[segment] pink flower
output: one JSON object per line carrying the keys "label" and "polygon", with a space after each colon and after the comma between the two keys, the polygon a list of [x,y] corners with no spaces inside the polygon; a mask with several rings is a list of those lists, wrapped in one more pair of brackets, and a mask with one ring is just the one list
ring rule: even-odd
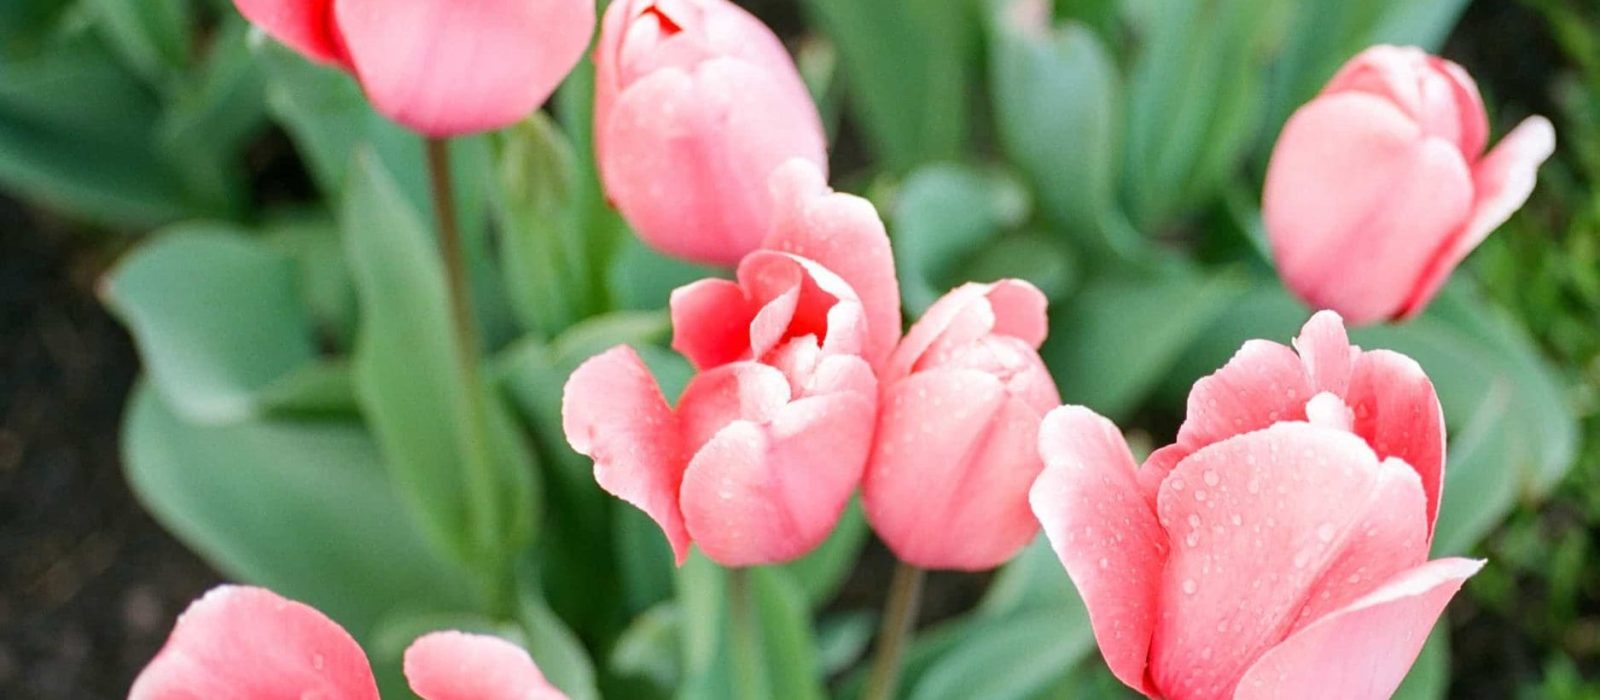
{"label": "pink flower", "polygon": [[1554,150],[1554,129],[1544,117],[1530,117],[1486,155],[1487,117],[1475,83],[1460,66],[1413,48],[1376,46],[1355,57],[1316,97],[1288,121],[1273,152],[1263,195],[1263,214],[1279,271],[1288,287],[1313,307],[1335,309],[1356,324],[1414,316],[1424,308],[1467,254],[1523,204],[1533,189],[1537,168]]}
{"label": "pink flower", "polygon": [[580,60],[595,28],[594,0],[234,0],[239,12],[264,31],[313,60],[337,66],[355,75],[380,113],[425,135],[440,137],[495,129],[520,121],[541,105]]}
{"label": "pink flower", "polygon": [[620,345],[584,363],[566,383],[563,409],[564,429],[572,448],[594,459],[599,486],[642,509],[662,527],[681,565],[692,541],[710,558],[729,567],[781,562],[803,555],[827,537],[859,480],[870,448],[877,406],[874,364],[883,362],[899,335],[899,301],[887,236],[871,205],[861,199],[828,191],[814,166],[798,161],[773,176],[779,211],[764,248],[743,258],[735,281],[708,279],[678,289],[672,294],[673,344],[699,371],[673,409],[634,350]]}
{"label": "pink flower", "polygon": [[1097,640],[1110,668],[1121,681],[1150,697],[1183,700],[1215,698],[1385,698],[1397,687],[1448,600],[1483,563],[1460,559],[1427,560],[1443,465],[1443,427],[1433,388],[1418,366],[1403,355],[1350,347],[1337,316],[1327,311],[1314,316],[1295,343],[1300,353],[1264,340],[1247,343],[1226,367],[1195,385],[1178,444],[1162,449],[1139,467],[1113,424],[1081,407],[1063,407],[1046,416],[1039,443],[1046,467],[1030,495],[1034,510],[1088,608]]}
{"label": "pink flower", "polygon": [[595,53],[596,79],[595,137],[598,165],[608,196],[645,242],[667,253],[706,263],[733,264],[759,246],[775,205],[766,185],[773,170],[791,158],[804,158],[826,171],[826,139],[817,110],[782,43],[760,21],[727,0],[615,0],[607,11]]}
{"label": "pink flower", "polygon": [[1012,557],[1036,535],[1039,526],[1028,505],[1028,489],[1044,466],[1037,453],[1039,426],[1044,414],[1061,403],[1055,384],[1036,352],[1047,332],[1046,297],[1026,281],[1006,280],[993,284],[968,284],[949,293],[931,307],[900,344],[880,378],[882,388],[877,437],[863,483],[865,510],[876,532],[903,561],[923,568],[975,570],[994,568]]}
{"label": "pink flower", "polygon": [[[327,700],[376,700],[380,697],[367,658],[357,643],[340,626],[311,607],[281,597],[263,588],[221,585],[193,603],[179,619],[167,643],[135,681],[129,693],[129,700],[275,700],[279,698],[321,698]],[[564,700],[566,696],[547,682],[524,650],[496,637],[438,631],[419,638],[405,651],[404,672],[414,692],[427,700]]]}

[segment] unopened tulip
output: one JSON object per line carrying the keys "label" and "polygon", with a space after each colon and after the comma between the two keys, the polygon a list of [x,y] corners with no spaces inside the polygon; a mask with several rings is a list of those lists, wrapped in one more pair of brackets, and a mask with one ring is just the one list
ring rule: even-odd
{"label": "unopened tulip", "polygon": [[775,206],[766,185],[773,170],[791,158],[804,158],[826,171],[826,139],[815,105],[782,43],[760,21],[727,0],[615,0],[607,10],[595,55],[596,77],[595,135],[598,166],[608,197],[646,243],[667,253],[700,262],[731,265],[759,247]]}
{"label": "unopened tulip", "polygon": [[[375,679],[361,647],[336,623],[310,607],[259,588],[222,585],[195,602],[182,614],[164,647],[136,679],[129,693],[130,700],[263,700],[271,698],[322,698],[330,700],[379,700]],[[436,632],[416,639],[404,654],[404,671],[413,692],[426,700],[563,700],[566,696],[547,682],[526,652],[506,641],[493,637],[455,632]]]}
{"label": "unopened tulip", "polygon": [[1398,354],[1350,347],[1337,316],[1325,311],[1312,319],[1296,342],[1299,352],[1261,340],[1247,344],[1225,368],[1195,386],[1178,445],[1160,450],[1139,467],[1115,425],[1081,407],[1062,407],[1045,417],[1039,444],[1046,466],[1030,495],[1034,511],[1085,602],[1101,652],[1119,680],[1149,697],[1171,700],[1298,698],[1357,700],[1387,698],[1398,686],[1447,602],[1482,563],[1458,558],[1427,561],[1443,463],[1442,428],[1432,387],[1415,363]]}
{"label": "unopened tulip", "polygon": [[1028,490],[1043,467],[1037,451],[1039,426],[1044,414],[1060,404],[1059,393],[1036,351],[1047,333],[1046,297],[1023,281],[1006,280],[993,284],[969,284],[952,291],[932,306],[901,342],[881,377],[879,428],[862,486],[866,513],[875,531],[900,559],[915,566],[932,569],[982,570],[996,567],[1015,555],[1038,532],[1038,523],[1028,506]]}
{"label": "unopened tulip", "polygon": [[899,333],[898,299],[886,234],[869,203],[825,190],[814,167],[802,163],[774,177],[780,211],[766,247],[743,258],[735,281],[708,279],[678,289],[672,294],[673,345],[699,370],[673,408],[634,350],[621,345],[585,362],[566,383],[563,407],[564,431],[574,449],[593,458],[599,486],[640,508],[660,525],[681,565],[693,543],[718,564],[737,566],[777,563],[802,556],[827,538],[859,480],[869,452],[877,406],[875,348],[891,349]]}
{"label": "unopened tulip", "polygon": [[1337,310],[1353,323],[1406,318],[1421,312],[1465,256],[1524,203],[1534,187],[1537,167],[1554,151],[1554,130],[1544,117],[1530,117],[1485,154],[1489,123],[1476,85],[1460,66],[1414,48],[1379,46],[1363,52],[1343,68],[1317,97],[1297,111],[1285,126],[1271,158],[1263,198],[1263,213],[1277,268],[1287,287],[1313,307]]}
{"label": "unopened tulip", "polygon": [[314,60],[343,68],[357,78],[377,110],[395,121],[428,136],[441,137],[496,129],[522,120],[543,103],[582,57],[596,25],[594,0],[234,0],[238,9],[247,19],[278,40]]}

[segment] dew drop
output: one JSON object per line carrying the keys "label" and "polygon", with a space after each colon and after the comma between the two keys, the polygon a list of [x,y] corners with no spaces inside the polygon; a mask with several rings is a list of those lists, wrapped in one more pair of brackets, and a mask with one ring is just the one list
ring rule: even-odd
{"label": "dew drop", "polygon": [[1203,479],[1207,486],[1213,487],[1217,486],[1220,480],[1218,474],[1213,470],[1206,470],[1203,475]]}
{"label": "dew drop", "polygon": [[1197,590],[1197,583],[1192,579],[1184,579],[1181,585],[1184,593],[1188,595],[1193,595]]}

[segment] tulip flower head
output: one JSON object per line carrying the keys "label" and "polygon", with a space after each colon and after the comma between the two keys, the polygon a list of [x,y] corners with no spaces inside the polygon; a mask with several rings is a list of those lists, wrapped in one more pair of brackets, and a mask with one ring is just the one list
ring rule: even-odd
{"label": "tulip flower head", "polygon": [[[282,698],[324,698],[328,700],[379,700],[376,682],[363,650],[340,626],[311,607],[281,597],[262,588],[221,585],[193,603],[179,619],[167,643],[135,681],[129,693],[129,700],[259,700]],[[453,632],[436,632],[416,639],[404,654],[404,672],[414,693],[426,700],[565,700],[566,696],[547,682],[525,651],[496,637]]]}
{"label": "tulip flower head", "polygon": [[1424,308],[1467,254],[1523,204],[1533,189],[1537,167],[1554,152],[1554,129],[1544,117],[1530,117],[1485,155],[1489,124],[1476,85],[1462,67],[1414,48],[1378,46],[1361,53],[1337,73],[1319,95],[1291,116],[1274,148],[1263,193],[1263,214],[1278,271],[1288,287],[1313,307],[1337,310],[1354,324],[1411,317]]}
{"label": "tulip flower head", "polygon": [[967,284],[936,302],[900,343],[883,374],[879,426],[863,484],[864,505],[872,527],[901,560],[922,568],[980,570],[996,567],[1015,555],[1039,530],[1029,506],[1028,490],[1043,466],[1037,451],[1038,428],[1045,413],[1060,404],[1059,393],[1036,351],[1046,336],[1046,299],[1040,291],[1024,281],[1005,280],[992,284]]}
{"label": "tulip flower head", "polygon": [[1427,561],[1443,463],[1443,426],[1431,383],[1409,358],[1387,351],[1362,352],[1349,344],[1337,315],[1323,311],[1308,323],[1293,349],[1259,340],[1246,345],[1224,369],[1195,385],[1178,443],[1154,453],[1141,468],[1113,424],[1081,407],[1063,407],[1046,416],[1039,447],[1047,466],[1030,493],[1034,511],[1084,600],[1102,653],[1116,677],[1149,697],[1171,700],[1296,698],[1385,699],[1399,685],[1445,604],[1482,563],[1458,558]]}
{"label": "tulip flower head", "polygon": [[593,458],[599,486],[642,509],[661,526],[681,565],[692,541],[712,560],[731,567],[775,563],[801,556],[825,540],[858,482],[869,452],[877,406],[874,358],[885,357],[899,335],[899,300],[886,234],[870,203],[827,190],[814,166],[799,160],[773,176],[780,212],[763,248],[743,258],[735,280],[709,279],[680,288],[672,294],[673,344],[699,371],[672,408],[636,352],[621,345],[585,362],[566,383],[563,407],[564,430],[574,449]]}
{"label": "tulip flower head", "polygon": [[607,10],[595,52],[596,80],[595,131],[597,163],[608,197],[646,243],[669,254],[712,264],[733,264],[760,246],[775,207],[766,185],[774,170],[792,158],[803,158],[826,172],[826,139],[816,107],[782,43],[760,21],[727,0],[615,0]]}
{"label": "tulip flower head", "polygon": [[268,34],[311,59],[336,66],[356,76],[378,112],[426,136],[443,137],[495,129],[520,121],[540,106],[581,59],[593,33],[596,19],[593,0],[234,0],[239,12]]}

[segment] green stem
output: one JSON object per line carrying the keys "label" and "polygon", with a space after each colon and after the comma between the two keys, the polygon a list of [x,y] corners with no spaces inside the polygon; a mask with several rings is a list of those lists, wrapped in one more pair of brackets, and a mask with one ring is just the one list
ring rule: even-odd
{"label": "green stem", "polygon": [[513,596],[506,556],[499,544],[500,520],[496,481],[488,455],[485,430],[487,415],[482,388],[478,338],[474,319],[470,277],[464,257],[464,244],[459,225],[450,162],[449,143],[444,139],[428,139],[426,143],[427,165],[450,307],[451,326],[459,363],[458,371],[464,391],[464,405],[458,407],[464,414],[461,451],[471,506],[469,516],[475,540],[481,549],[480,554],[492,607],[496,612],[509,613],[512,608]]}
{"label": "green stem", "polygon": [[747,568],[737,568],[728,570],[727,583],[731,622],[731,640],[735,677],[735,697],[747,700],[761,700],[773,697],[767,677],[761,618],[753,578],[753,571]]}
{"label": "green stem", "polygon": [[865,700],[888,700],[895,696],[905,650],[910,641],[919,605],[925,573],[922,569],[900,561],[895,571],[890,587],[888,600],[876,647],[876,655],[863,698]]}

